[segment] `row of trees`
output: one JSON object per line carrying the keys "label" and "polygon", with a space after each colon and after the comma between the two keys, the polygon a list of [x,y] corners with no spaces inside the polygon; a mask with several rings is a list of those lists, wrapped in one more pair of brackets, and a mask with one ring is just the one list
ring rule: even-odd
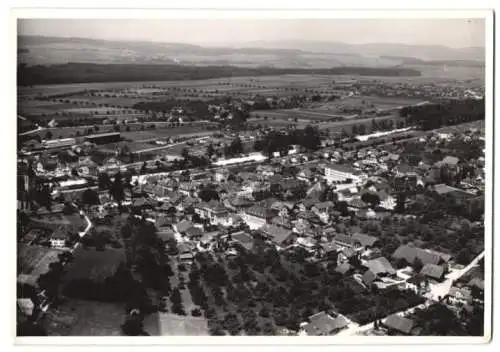
{"label": "row of trees", "polygon": [[268,67],[250,68],[227,66],[211,66],[201,67],[170,64],[169,65],[105,64],[76,63],[61,64],[45,66],[41,65],[31,66],[23,64],[18,65],[17,77],[19,85],[24,86],[47,84],[82,83],[89,82],[140,81],[191,80],[198,80],[223,77],[271,75],[296,74],[324,74],[335,75],[340,74],[378,76],[419,76],[420,72],[414,69],[402,68],[379,68],[357,67],[346,67],[314,69],[284,68],[272,68]]}

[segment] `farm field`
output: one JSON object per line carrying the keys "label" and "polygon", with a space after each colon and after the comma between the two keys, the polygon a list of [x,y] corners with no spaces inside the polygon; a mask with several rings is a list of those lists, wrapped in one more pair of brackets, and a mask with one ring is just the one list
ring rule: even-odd
{"label": "farm field", "polygon": [[[213,132],[208,130],[206,124],[203,122],[192,122],[188,125],[176,127],[171,127],[171,123],[159,121],[152,122],[143,124],[139,123],[131,123],[124,126],[120,126],[120,130],[125,138],[130,139],[136,139],[132,136],[141,136],[139,140],[144,140],[175,136],[176,135],[197,134],[200,132],[208,134]],[[65,127],[45,128],[37,131],[33,131],[24,137],[28,139],[38,136],[43,139],[47,139],[46,136],[49,131],[53,135],[52,139],[73,137],[84,136],[89,128],[93,130],[92,133],[102,133],[115,132],[115,126],[110,124],[96,126],[92,125],[73,127]],[[157,128],[151,131],[150,127],[153,123]],[[143,125],[145,130],[140,130]],[[127,131],[129,128],[130,132]]]}
{"label": "farm field", "polygon": [[45,318],[47,322],[46,326],[49,334],[53,336],[122,336],[120,325],[123,324],[125,316],[125,308],[124,304],[118,303],[110,303],[72,299],[70,300],[65,300],[62,305],[50,311]]}
{"label": "farm field", "polygon": [[[128,90],[147,95],[173,87],[187,89],[220,90],[228,83],[230,88],[246,88],[259,89],[282,89],[286,91],[296,89],[308,89],[320,90],[332,85],[333,81],[337,84],[355,81],[366,82],[376,80],[382,82],[396,82],[400,81],[420,83],[431,82],[436,83],[459,79],[472,79],[476,81],[484,80],[484,69],[479,68],[447,67],[425,67],[416,67],[422,71],[422,76],[402,77],[382,77],[338,75],[290,74],[275,76],[255,76],[220,78],[201,80],[165,81],[121,82],[92,83],[49,85],[43,85],[28,87],[20,87],[17,94],[21,97],[35,97],[44,95],[75,94],[88,90]],[[258,87],[247,87],[249,85]]]}

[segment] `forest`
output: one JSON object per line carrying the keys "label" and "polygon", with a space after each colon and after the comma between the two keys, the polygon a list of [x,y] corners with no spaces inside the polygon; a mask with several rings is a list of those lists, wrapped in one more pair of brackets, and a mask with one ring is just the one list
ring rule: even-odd
{"label": "forest", "polygon": [[154,65],[132,64],[102,64],[80,63],[66,63],[68,64],[51,65],[45,66],[41,65],[31,66],[20,64],[17,69],[18,86],[28,86],[48,84],[90,83],[103,82],[152,81],[189,80],[195,80],[239,76],[253,76],[295,74],[355,75],[368,76],[421,76],[420,72],[414,69],[400,68],[339,67],[335,68],[309,69],[276,68],[266,67],[247,68],[232,66],[206,66],[202,67],[182,65]]}
{"label": "forest", "polygon": [[451,100],[437,103],[415,106],[411,106],[405,107],[400,110],[400,116],[406,118],[409,123],[418,125],[424,130],[430,130],[440,128],[446,126],[485,119],[485,103],[484,99],[479,100],[473,99],[468,99],[464,100]]}

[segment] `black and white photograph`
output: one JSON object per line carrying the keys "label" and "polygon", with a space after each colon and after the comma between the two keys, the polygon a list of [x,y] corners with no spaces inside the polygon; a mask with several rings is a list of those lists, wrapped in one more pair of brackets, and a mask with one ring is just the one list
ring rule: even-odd
{"label": "black and white photograph", "polygon": [[140,337],[191,337],[262,338],[272,336],[328,339],[328,341],[384,341],[388,337],[411,343],[425,337],[450,338],[467,337],[480,344],[491,338],[492,264],[492,154],[491,59],[492,13],[485,11],[384,13],[309,15],[248,12],[244,15],[198,11],[196,17],[178,10],[126,17],[110,11],[88,17],[85,12],[57,13],[27,13],[16,18],[17,138],[16,336],[24,341],[54,337]]}

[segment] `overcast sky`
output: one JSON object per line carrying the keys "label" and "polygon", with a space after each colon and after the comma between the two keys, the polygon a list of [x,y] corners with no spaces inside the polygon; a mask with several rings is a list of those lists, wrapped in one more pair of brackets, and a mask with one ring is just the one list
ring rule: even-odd
{"label": "overcast sky", "polygon": [[69,37],[79,37],[118,40],[139,40],[201,44],[213,44],[222,43],[236,45],[250,41],[263,40],[269,41],[282,40],[305,40],[338,41],[354,44],[365,43],[391,43],[439,45],[454,47],[485,46],[485,20],[475,19],[339,19],[331,20],[319,19],[310,20],[302,19],[297,20],[253,19],[121,19],[24,19],[18,21],[18,34]]}

